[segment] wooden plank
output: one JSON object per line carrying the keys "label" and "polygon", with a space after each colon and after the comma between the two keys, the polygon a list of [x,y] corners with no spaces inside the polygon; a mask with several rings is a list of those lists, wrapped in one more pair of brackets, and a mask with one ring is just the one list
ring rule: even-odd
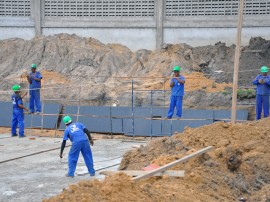
{"label": "wooden plank", "polygon": [[207,152],[213,149],[213,147],[211,146],[209,146],[205,148],[195,152],[182,158],[170,163],[163,166],[146,174],[133,178],[134,181],[141,180],[139,179],[144,179],[151,176],[169,169],[170,168],[180,163],[186,162],[188,160],[195,157]]}
{"label": "wooden plank", "polygon": [[[147,174],[151,172],[152,171],[148,171],[132,170],[125,170],[121,171],[104,171],[98,172],[103,175],[109,175],[107,176],[113,175],[117,173],[119,173],[121,172],[133,177]],[[166,170],[166,171],[158,173],[157,173],[153,176],[157,176],[168,175],[172,177],[184,177],[185,173],[185,171],[181,170],[180,171],[176,170]]]}
{"label": "wooden plank", "polygon": [[240,4],[238,14],[238,21],[237,40],[235,53],[234,66],[233,85],[232,103],[231,114],[231,123],[234,124],[236,123],[236,110],[237,96],[238,82],[239,64],[240,54],[241,42],[242,30],[243,18],[244,0],[240,0]]}

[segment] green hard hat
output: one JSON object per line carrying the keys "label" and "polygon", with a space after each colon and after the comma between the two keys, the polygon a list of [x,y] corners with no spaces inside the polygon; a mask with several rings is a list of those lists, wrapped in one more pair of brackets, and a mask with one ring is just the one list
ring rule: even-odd
{"label": "green hard hat", "polygon": [[31,68],[37,68],[36,64],[34,62],[32,65],[31,63]]}
{"label": "green hard hat", "polygon": [[12,89],[13,91],[17,91],[20,90],[21,86],[17,85],[13,85]]}
{"label": "green hard hat", "polygon": [[174,66],[173,71],[180,71],[180,67],[178,66]]}
{"label": "green hard hat", "polygon": [[66,124],[73,122],[72,121],[71,117],[69,116],[65,116],[63,119],[63,123]]}
{"label": "green hard hat", "polygon": [[263,73],[267,73],[268,71],[268,67],[264,66],[261,67],[261,72]]}

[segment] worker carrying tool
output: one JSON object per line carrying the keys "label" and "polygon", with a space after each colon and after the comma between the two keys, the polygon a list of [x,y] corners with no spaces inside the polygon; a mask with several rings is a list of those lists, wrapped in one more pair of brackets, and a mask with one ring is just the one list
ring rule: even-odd
{"label": "worker carrying tool", "polygon": [[167,116],[168,119],[171,119],[174,113],[174,109],[176,106],[177,113],[176,111],[176,116],[177,118],[181,118],[182,114],[182,102],[184,94],[184,88],[185,80],[184,76],[180,75],[180,68],[179,66],[175,66],[173,69],[173,76],[170,83],[171,91],[172,92],[170,100],[170,105]]}
{"label": "worker carrying tool", "polygon": [[11,88],[14,92],[14,94],[12,96],[13,112],[12,123],[11,133],[12,131],[12,137],[17,136],[17,131],[16,133],[17,127],[18,125],[19,127],[19,136],[20,138],[25,137],[24,132],[24,115],[23,110],[29,111],[28,110],[27,108],[23,106],[23,102],[22,99],[27,95],[27,91],[22,97],[21,94],[21,90],[20,92],[21,87],[19,85],[15,85]]}
{"label": "worker carrying tool", "polygon": [[29,105],[30,113],[35,113],[35,106],[36,108],[36,112],[38,115],[41,111],[40,93],[41,83],[42,76],[40,72],[36,71],[36,67],[37,68],[36,64],[32,64],[31,67],[31,72],[28,76],[27,74],[27,79],[30,85],[29,87],[30,91],[30,96]]}
{"label": "worker carrying tool", "polygon": [[264,117],[268,117],[269,115],[269,103],[270,85],[270,77],[268,74],[268,67],[264,66],[262,66],[261,69],[261,74],[257,75],[255,79],[253,80],[253,84],[257,86],[256,93],[256,120],[257,120],[261,119],[262,107],[264,110]]}
{"label": "worker carrying tool", "polygon": [[93,140],[88,129],[81,123],[73,123],[71,117],[69,116],[64,116],[63,121],[66,126],[66,128],[64,132],[63,140],[60,153],[60,158],[63,158],[63,153],[66,143],[66,142],[69,138],[72,143],[72,146],[69,152],[68,159],[68,165],[69,169],[67,175],[66,173],[66,177],[74,177],[74,172],[75,174],[76,167],[80,152],[82,153],[84,160],[89,172],[90,176],[94,176],[95,172],[93,164],[93,159],[91,149],[89,143],[93,146],[94,144]]}

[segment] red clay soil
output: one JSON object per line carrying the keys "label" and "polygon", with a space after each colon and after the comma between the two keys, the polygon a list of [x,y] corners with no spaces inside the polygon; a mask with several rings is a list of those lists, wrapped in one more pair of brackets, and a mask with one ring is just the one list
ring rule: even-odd
{"label": "red clay soil", "polygon": [[259,120],[261,121],[233,125],[221,122],[206,126],[194,129],[188,128],[181,134],[177,134],[170,138],[162,138],[151,142],[147,145],[130,151],[125,154],[121,164],[120,169],[128,170],[141,169],[149,164],[154,163],[160,166],[166,164],[204,147],[211,145],[215,147],[214,150],[206,154],[174,167],[175,170],[185,170],[186,173],[184,178],[175,178],[167,176],[159,177],[152,177],[138,182],[134,182],[127,176],[123,174],[119,174],[106,178],[104,182],[94,181],[82,182],[76,185],[71,186],[60,194],[46,201],[136,201],[186,201],[190,202],[199,201],[237,201],[242,197],[250,201],[270,201],[270,118]]}

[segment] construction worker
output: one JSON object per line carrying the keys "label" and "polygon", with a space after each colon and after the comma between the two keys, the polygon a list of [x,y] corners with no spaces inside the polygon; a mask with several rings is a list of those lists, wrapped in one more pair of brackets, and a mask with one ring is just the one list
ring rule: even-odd
{"label": "construction worker", "polygon": [[40,72],[36,71],[37,66],[35,65],[37,64],[32,64],[31,67],[31,73],[28,75],[27,76],[28,81],[30,85],[29,87],[30,91],[30,96],[29,105],[30,113],[35,113],[35,106],[36,108],[36,112],[38,115],[41,111],[40,93],[41,83],[42,76]]}
{"label": "construction worker", "polygon": [[182,114],[182,102],[184,94],[184,90],[185,78],[181,75],[180,74],[180,68],[179,66],[175,66],[173,69],[173,76],[170,83],[171,91],[172,92],[170,100],[170,105],[167,116],[168,119],[171,119],[174,113],[174,109],[176,106],[177,113],[176,111],[176,116],[179,120],[181,118]]}
{"label": "construction worker", "polygon": [[12,137],[17,136],[17,134],[16,129],[17,131],[17,126],[19,126],[19,136],[20,138],[25,137],[24,132],[24,117],[23,110],[29,111],[28,110],[28,109],[23,106],[23,102],[22,99],[28,94],[26,93],[22,96],[19,94],[21,93],[20,88],[22,88],[18,85],[14,85],[11,89],[15,92],[14,93],[12,96],[13,111],[12,124]]}
{"label": "construction worker", "polygon": [[90,133],[86,127],[81,123],[72,123],[72,121],[71,117],[67,116],[63,117],[63,121],[66,126],[65,132],[64,133],[63,140],[60,153],[60,158],[63,158],[63,153],[66,143],[66,142],[69,138],[72,143],[72,146],[69,152],[68,159],[68,165],[69,169],[67,174],[65,175],[68,177],[74,177],[74,172],[75,174],[76,167],[80,152],[82,153],[84,160],[89,172],[90,176],[94,176],[95,175],[95,171],[93,165],[93,161],[91,149],[88,140],[89,140],[92,147],[94,143],[90,134]]}
{"label": "construction worker", "polygon": [[262,107],[264,110],[264,117],[268,117],[269,115],[269,103],[270,85],[270,77],[268,74],[268,69],[266,66],[262,66],[261,69],[261,74],[257,75],[255,79],[253,80],[253,84],[257,86],[256,93],[256,120],[257,120],[261,119]]}

